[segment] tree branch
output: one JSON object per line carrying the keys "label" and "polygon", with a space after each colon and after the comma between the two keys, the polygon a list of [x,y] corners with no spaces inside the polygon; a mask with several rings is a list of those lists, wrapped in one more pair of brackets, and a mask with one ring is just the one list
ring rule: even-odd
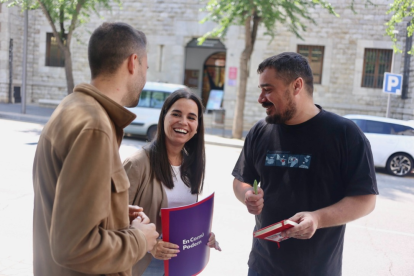
{"label": "tree branch", "polygon": [[245,20],[245,48],[247,49],[251,44],[251,37],[252,39],[251,32],[251,15],[249,15]]}
{"label": "tree branch", "polygon": [[86,2],[86,0],[79,0],[76,6],[76,10],[72,17],[71,23],[70,24],[68,33],[67,38],[67,44],[70,45],[71,40],[73,32],[73,31],[76,27],[76,26],[78,15],[81,9]]}
{"label": "tree branch", "polygon": [[65,32],[64,23],[64,4],[62,3],[61,7],[60,5],[59,16],[60,26],[61,32],[61,36],[62,40],[63,40]]}
{"label": "tree branch", "polygon": [[254,45],[256,40],[258,27],[261,20],[261,16],[260,18],[257,14],[257,11],[255,11],[253,17],[253,26],[251,34],[251,40],[252,45]]}
{"label": "tree branch", "polygon": [[44,4],[41,0],[37,0],[37,1],[41,7],[41,8],[49,23],[52,28],[53,33],[55,37],[57,40],[59,46],[64,52],[65,46],[61,38],[60,37],[55,25],[51,17],[49,12]]}

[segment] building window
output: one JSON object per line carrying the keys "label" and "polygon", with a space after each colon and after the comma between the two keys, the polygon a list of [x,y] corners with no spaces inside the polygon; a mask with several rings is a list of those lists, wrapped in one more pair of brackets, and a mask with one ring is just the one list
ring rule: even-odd
{"label": "building window", "polygon": [[[60,48],[56,39],[53,33],[47,33],[46,40],[46,60],[45,64],[46,66],[59,67],[64,67],[65,65],[64,58],[64,54],[63,52]],[[64,43],[66,43],[66,40],[64,40]],[[66,39],[66,34],[65,37]]]}
{"label": "building window", "polygon": [[361,87],[379,88],[383,88],[384,72],[391,72],[391,67],[393,51],[392,50],[376,49],[365,49],[363,71]]}
{"label": "building window", "polygon": [[304,45],[298,45],[297,50],[298,53],[307,58],[310,66],[313,73],[314,83],[317,84],[321,84],[322,76],[323,63],[324,51],[324,46]]}

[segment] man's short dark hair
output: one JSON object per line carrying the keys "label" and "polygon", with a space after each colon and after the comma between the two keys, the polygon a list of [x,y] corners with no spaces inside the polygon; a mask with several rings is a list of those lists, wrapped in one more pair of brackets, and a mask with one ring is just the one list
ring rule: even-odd
{"label": "man's short dark hair", "polygon": [[268,67],[272,68],[276,70],[277,76],[284,80],[286,84],[290,83],[299,77],[301,77],[304,81],[308,92],[311,96],[313,93],[313,75],[310,67],[308,62],[306,58],[299,54],[294,52],[286,52],[270,57],[261,62],[258,67],[257,71],[259,74],[263,72]]}
{"label": "man's short dark hair", "polygon": [[94,31],[89,41],[88,52],[88,56],[92,79],[93,79],[102,74],[114,74],[124,60],[134,53],[137,54],[140,59],[146,53],[146,37],[144,33],[133,28],[129,24],[118,22],[113,23],[104,23]]}

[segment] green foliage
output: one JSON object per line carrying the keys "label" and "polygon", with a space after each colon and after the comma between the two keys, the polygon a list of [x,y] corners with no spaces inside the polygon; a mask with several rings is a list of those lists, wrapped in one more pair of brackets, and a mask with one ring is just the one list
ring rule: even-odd
{"label": "green foliage", "polygon": [[[364,3],[365,7],[365,8],[369,8],[369,6],[378,6],[376,5],[371,1],[369,0],[364,0],[365,4]],[[357,13],[354,7],[355,3],[355,0],[352,0],[352,1],[349,7],[355,15],[356,13],[357,15]]]}
{"label": "green foliage", "polygon": [[201,44],[207,37],[220,37],[224,36],[229,26],[234,25],[244,25],[245,19],[254,17],[259,19],[260,23],[264,25],[266,30],[265,34],[274,38],[276,25],[276,22],[283,24],[298,37],[301,38],[299,32],[306,31],[306,20],[315,23],[313,18],[315,15],[312,9],[319,5],[326,9],[330,13],[338,17],[340,16],[334,10],[330,3],[324,0],[235,0],[209,0],[206,6],[203,10],[209,13],[200,23],[211,21],[218,23],[217,27],[203,36],[203,38],[199,40]]}
{"label": "green foliage", "polygon": [[[0,3],[7,3],[8,7],[17,6],[24,10],[39,9],[43,5],[47,11],[53,24],[60,27],[59,34],[61,38],[63,38],[63,34],[74,30],[78,24],[86,23],[89,19],[91,14],[94,13],[98,15],[98,9],[101,8],[111,9],[110,3],[113,1],[109,0],[0,0]],[[114,2],[120,4],[120,0],[114,0]]]}
{"label": "green foliage", "polygon": [[[396,26],[401,23],[408,18],[412,18],[409,20],[410,24],[407,28],[407,33],[408,37],[412,37],[414,30],[414,0],[394,0],[394,3],[390,4],[390,7],[386,14],[393,14],[390,20],[386,23],[387,27],[386,31],[387,35],[391,38],[394,44],[394,51],[401,53],[402,51],[397,44],[397,38],[395,33],[396,31]],[[414,56],[414,44],[408,53]]]}
{"label": "green foliage", "polygon": [[[99,8],[111,9],[111,4],[112,0],[0,0],[0,3],[7,3],[8,7],[15,6],[20,7],[22,11],[32,9],[41,9],[48,22],[52,29],[58,45],[63,52],[65,57],[65,67],[67,87],[68,94],[72,93],[74,86],[74,82],[72,68],[72,60],[70,50],[71,41],[76,27],[88,21],[92,12],[99,16],[98,12]],[[121,5],[121,0],[114,0],[112,1]]]}

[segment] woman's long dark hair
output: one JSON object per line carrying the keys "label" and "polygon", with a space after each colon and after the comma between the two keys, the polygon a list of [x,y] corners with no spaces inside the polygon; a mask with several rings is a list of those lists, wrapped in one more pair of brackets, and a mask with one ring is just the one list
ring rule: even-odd
{"label": "woman's long dark hair", "polygon": [[191,188],[191,194],[198,194],[202,192],[204,182],[205,168],[204,126],[203,117],[204,108],[200,100],[197,96],[187,89],[183,88],[172,93],[165,101],[161,110],[157,128],[157,133],[155,138],[148,146],[144,147],[150,160],[151,174],[151,178],[155,178],[167,187],[171,189],[174,187],[172,169],[168,157],[166,146],[166,139],[164,129],[165,116],[173,104],[180,99],[189,99],[195,102],[198,108],[198,124],[197,133],[184,145],[183,152],[183,161],[180,170],[181,174],[181,178],[186,185]]}

